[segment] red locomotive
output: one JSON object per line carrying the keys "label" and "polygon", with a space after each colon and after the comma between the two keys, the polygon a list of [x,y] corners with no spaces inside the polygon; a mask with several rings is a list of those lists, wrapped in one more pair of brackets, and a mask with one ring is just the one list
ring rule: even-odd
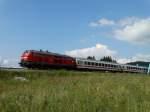
{"label": "red locomotive", "polygon": [[20,65],[23,67],[32,68],[65,68],[63,67],[68,68],[75,68],[76,64],[75,59],[69,56],[63,55],[58,54],[49,52],[48,51],[44,51],[40,50],[41,51],[30,50],[28,50],[24,52],[21,57],[21,61]]}
{"label": "red locomotive", "polygon": [[94,70],[104,71],[121,72],[139,73],[148,73],[149,70],[148,67],[143,67],[131,65],[122,64],[106,62],[97,60],[90,60],[83,58],[74,58],[69,56],[63,55],[58,54],[40,50],[40,51],[31,50],[27,50],[22,54],[21,59],[20,65],[23,67],[32,68],[40,68],[44,69],[51,68],[64,68],[71,69]]}

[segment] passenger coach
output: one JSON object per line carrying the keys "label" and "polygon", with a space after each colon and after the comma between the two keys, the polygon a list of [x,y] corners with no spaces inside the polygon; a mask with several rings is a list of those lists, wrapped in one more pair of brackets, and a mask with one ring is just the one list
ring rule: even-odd
{"label": "passenger coach", "polygon": [[82,58],[76,58],[77,68],[79,69],[83,69],[96,70],[107,71],[120,72],[124,72],[139,73],[147,73],[148,69],[147,67],[142,67],[130,65],[123,64],[111,63],[102,61],[94,60],[89,60]]}

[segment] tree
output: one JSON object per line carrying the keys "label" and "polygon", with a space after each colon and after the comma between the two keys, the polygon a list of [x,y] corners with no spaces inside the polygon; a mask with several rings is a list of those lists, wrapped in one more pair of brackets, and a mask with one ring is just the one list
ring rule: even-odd
{"label": "tree", "polygon": [[90,60],[96,60],[95,57],[96,56],[88,56],[87,59]]}
{"label": "tree", "polygon": [[115,63],[117,63],[117,61],[111,58],[113,57],[110,56],[105,56],[99,60],[102,61]]}

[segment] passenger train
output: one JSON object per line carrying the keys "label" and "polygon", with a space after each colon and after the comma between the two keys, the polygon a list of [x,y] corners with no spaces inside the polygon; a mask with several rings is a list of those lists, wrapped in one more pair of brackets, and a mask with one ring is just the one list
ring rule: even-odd
{"label": "passenger train", "polygon": [[83,58],[76,58],[65,55],[61,55],[56,53],[52,53],[47,51],[41,51],[43,50],[38,51],[34,50],[26,50],[22,55],[20,64],[22,67],[31,68],[47,69],[52,68],[63,68],[68,69],[85,70],[93,70],[104,71],[117,72],[121,72],[138,73],[148,73],[149,70],[148,67],[135,66],[131,65],[122,64],[106,62],[102,61],[95,60],[91,60]]}

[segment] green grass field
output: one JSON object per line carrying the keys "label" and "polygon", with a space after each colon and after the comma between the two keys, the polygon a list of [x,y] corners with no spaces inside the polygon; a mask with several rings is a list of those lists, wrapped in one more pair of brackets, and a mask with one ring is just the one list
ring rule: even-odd
{"label": "green grass field", "polygon": [[[15,71],[8,71],[0,70],[0,112],[150,112],[150,76],[142,74],[137,74],[115,73],[110,73],[90,72],[68,71],[64,70],[38,71],[29,70]],[[26,80],[19,79],[17,77],[24,77]]]}

